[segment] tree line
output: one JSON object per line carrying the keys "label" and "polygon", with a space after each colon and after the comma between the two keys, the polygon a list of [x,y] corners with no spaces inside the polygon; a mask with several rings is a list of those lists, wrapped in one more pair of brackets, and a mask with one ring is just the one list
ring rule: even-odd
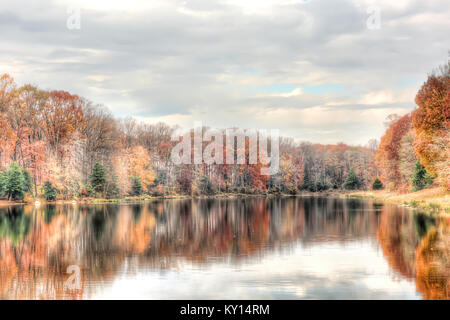
{"label": "tree line", "polygon": [[433,183],[449,188],[449,93],[449,68],[447,64],[437,73],[430,75],[416,96],[417,109],[402,117],[394,115],[389,117],[387,129],[379,144],[373,139],[365,146],[351,146],[341,143],[334,145],[326,145],[295,141],[289,138],[280,138],[280,168],[277,174],[270,176],[260,175],[261,164],[192,164],[174,165],[171,159],[171,152],[176,143],[170,138],[178,128],[163,123],[151,124],[139,122],[132,118],[115,119],[106,107],[64,91],[46,91],[28,84],[19,87],[10,75],[0,76],[0,196],[12,200],[20,200],[26,197],[44,197],[49,200],[88,197],[111,198],[146,194],[156,196],[180,194],[197,195],[209,195],[217,193],[296,193],[302,191],[316,191],[347,189],[368,189],[417,190]]}

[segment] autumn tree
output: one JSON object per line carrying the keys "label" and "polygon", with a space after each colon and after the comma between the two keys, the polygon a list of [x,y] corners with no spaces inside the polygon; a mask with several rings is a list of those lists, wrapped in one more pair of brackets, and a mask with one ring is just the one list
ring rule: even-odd
{"label": "autumn tree", "polygon": [[42,123],[40,123],[40,118],[39,109],[45,99],[45,93],[30,85],[26,85],[16,89],[10,93],[11,97],[7,106],[5,116],[8,122],[10,130],[14,132],[13,160],[18,162],[23,168],[28,167],[32,159],[33,148],[35,143],[39,139],[42,128]]}
{"label": "autumn tree", "polygon": [[13,78],[8,74],[4,74],[0,76],[0,114],[6,112],[10,104],[13,97],[12,93],[16,90],[17,86]]}
{"label": "autumn tree", "polygon": [[81,129],[84,151],[81,156],[82,158],[82,176],[85,183],[87,182],[89,174],[91,171],[96,161],[109,162],[113,159],[115,154],[120,151],[120,133],[117,122],[105,106],[99,105],[95,105],[88,101],[84,101],[82,110],[85,122]]}
{"label": "autumn tree", "polygon": [[148,192],[148,188],[153,182],[155,178],[154,172],[151,165],[151,160],[150,156],[148,152],[144,147],[140,146],[135,146],[125,151],[129,160],[129,176],[138,177],[141,182],[145,192]]}
{"label": "autumn tree", "polygon": [[0,164],[4,164],[8,163],[12,156],[14,152],[17,140],[17,137],[11,127],[7,119],[2,117],[0,113],[0,142],[1,140],[0,147]]}
{"label": "autumn tree", "polygon": [[405,189],[409,190],[411,187],[411,178],[413,174],[417,159],[414,152],[414,143],[415,137],[414,130],[410,129],[402,138],[400,142],[398,167],[399,165],[400,180]]}
{"label": "autumn tree", "polygon": [[434,166],[438,174],[434,181],[440,185],[447,188],[447,190],[450,190],[450,129],[446,129],[448,130],[444,130],[440,136],[436,136],[433,140],[433,143],[431,147],[431,151],[437,156],[434,160]]}
{"label": "autumn tree", "polygon": [[82,109],[81,99],[77,96],[64,91],[50,91],[41,112],[44,124],[44,130],[49,144],[53,147],[55,151],[59,151],[60,144],[66,142],[71,137],[73,132],[84,124],[84,119]]}
{"label": "autumn tree", "polygon": [[[414,145],[416,155],[419,157],[420,162],[433,177],[439,176],[439,168],[435,165],[439,162],[445,162],[448,168],[450,165],[450,158],[448,154],[443,154],[433,146],[437,144],[442,136],[448,137],[448,132],[450,129],[450,59],[447,65],[443,66],[437,71],[430,75],[427,80],[422,86],[416,96],[415,101],[418,107],[413,113],[412,120],[416,134],[416,139]],[[444,180],[438,179],[443,186],[448,186],[449,182]],[[446,144],[449,144],[448,139]]]}
{"label": "autumn tree", "polygon": [[403,137],[410,131],[412,126],[410,113],[392,121],[381,139],[379,147],[376,156],[376,161],[383,183],[390,189],[401,189],[405,192],[409,185],[409,177],[406,181],[402,180],[400,169],[400,150]]}
{"label": "autumn tree", "polygon": [[275,176],[270,179],[272,187],[275,185],[281,191],[289,193],[295,193],[299,190],[303,183],[304,175],[304,166],[299,148],[294,142],[293,139],[282,138],[280,141],[280,165],[279,174]]}

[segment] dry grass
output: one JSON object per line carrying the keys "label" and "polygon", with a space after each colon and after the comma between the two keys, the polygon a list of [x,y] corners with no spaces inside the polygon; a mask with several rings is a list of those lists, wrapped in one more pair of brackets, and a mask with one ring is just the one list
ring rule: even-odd
{"label": "dry grass", "polygon": [[448,191],[443,188],[436,187],[434,188],[426,189],[416,192],[403,194],[381,190],[382,191],[370,191],[349,193],[347,196],[354,197],[366,197],[378,199],[389,202],[407,205],[416,208],[429,209],[442,212],[449,214],[450,212],[450,191]]}

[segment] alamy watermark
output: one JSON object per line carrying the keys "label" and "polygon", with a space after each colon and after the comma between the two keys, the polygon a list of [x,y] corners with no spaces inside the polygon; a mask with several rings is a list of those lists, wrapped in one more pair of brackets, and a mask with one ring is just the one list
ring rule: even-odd
{"label": "alamy watermark", "polygon": [[380,7],[376,6],[369,6],[367,9],[368,18],[366,22],[366,25],[369,30],[376,30],[381,28],[381,11]]}
{"label": "alamy watermark", "polygon": [[[270,135],[266,129],[228,129],[224,130],[214,129],[208,129],[204,132],[203,127],[201,122],[195,122],[193,132],[189,131],[181,136],[179,130],[172,135],[172,141],[179,141],[172,150],[171,157],[173,163],[177,165],[186,164],[247,164],[262,164],[260,171],[260,175],[275,175],[279,170],[279,129],[274,129],[270,130]],[[204,142],[210,142],[204,149],[203,147]]]}
{"label": "alamy watermark", "polygon": [[71,274],[70,275],[64,284],[64,288],[70,290],[80,290],[81,288],[81,271],[79,266],[77,265],[71,265],[67,267],[67,274]]}
{"label": "alamy watermark", "polygon": [[69,15],[66,22],[66,25],[69,30],[80,30],[81,28],[81,8],[79,7],[68,7],[67,10],[67,14]]}

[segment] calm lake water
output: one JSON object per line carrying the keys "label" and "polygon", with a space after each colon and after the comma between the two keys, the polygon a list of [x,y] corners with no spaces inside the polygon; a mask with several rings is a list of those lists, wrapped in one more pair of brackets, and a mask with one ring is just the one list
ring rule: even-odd
{"label": "calm lake water", "polygon": [[0,299],[7,299],[450,299],[450,223],[448,219],[430,217],[401,207],[375,202],[370,200],[297,197],[293,198],[259,198],[227,200],[165,200],[134,204],[106,205],[58,205],[0,208]]}

